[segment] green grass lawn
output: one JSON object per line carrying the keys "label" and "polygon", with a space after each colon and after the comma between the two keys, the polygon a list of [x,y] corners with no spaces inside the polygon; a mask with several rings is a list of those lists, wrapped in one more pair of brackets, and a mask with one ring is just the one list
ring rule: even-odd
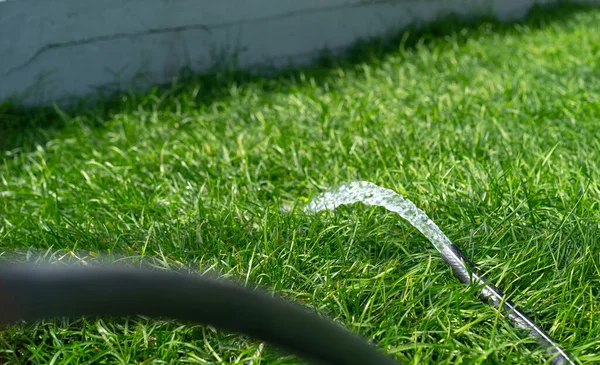
{"label": "green grass lawn", "polygon": [[[274,292],[320,310],[354,332],[363,334],[403,362],[453,364],[543,363],[547,357],[529,340],[454,278],[431,244],[413,228],[385,210],[358,205],[310,216],[302,213],[302,205],[324,188],[348,180],[368,180],[403,193],[430,216],[503,291],[584,364],[600,361],[600,169],[600,10],[566,6],[553,10],[538,10],[526,21],[514,24],[443,22],[388,43],[364,42],[343,58],[327,59],[307,69],[286,71],[269,78],[230,72],[198,77],[146,94],[122,94],[89,108],[17,111],[8,105],[0,108],[0,244],[5,258],[34,261],[40,254],[52,261],[103,261],[102,254],[132,262],[147,261],[156,265],[218,271],[247,285],[271,288]],[[251,338],[215,331],[210,328],[141,318],[113,319],[74,318],[25,325],[0,332],[0,362],[13,364],[84,363],[131,364],[220,363],[291,364],[299,361]]]}

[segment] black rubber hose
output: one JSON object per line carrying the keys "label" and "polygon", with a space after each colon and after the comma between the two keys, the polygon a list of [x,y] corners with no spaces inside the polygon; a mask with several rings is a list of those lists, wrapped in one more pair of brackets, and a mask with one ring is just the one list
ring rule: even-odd
{"label": "black rubber hose", "polygon": [[73,268],[11,264],[0,266],[0,325],[5,326],[22,320],[30,321],[62,316],[68,317],[91,316],[121,317],[139,315],[157,318],[166,318],[214,326],[218,329],[241,333],[264,341],[318,364],[341,365],[397,365],[398,363],[359,337],[328,320],[300,306],[257,290],[253,290],[219,279],[196,275],[119,267],[83,267]]}

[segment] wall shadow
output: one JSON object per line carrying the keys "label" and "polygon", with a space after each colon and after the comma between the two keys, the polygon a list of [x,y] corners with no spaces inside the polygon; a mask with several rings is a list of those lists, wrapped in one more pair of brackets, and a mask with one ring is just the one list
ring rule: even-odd
{"label": "wall shadow", "polygon": [[[567,22],[574,14],[594,9],[592,5],[575,4],[570,2],[561,2],[557,4],[534,6],[523,20],[508,22],[501,22],[491,17],[479,17],[468,19],[453,16],[449,16],[423,26],[412,26],[400,31],[380,37],[360,40],[340,55],[324,54],[309,66],[272,69],[262,68],[256,72],[231,69],[215,69],[203,74],[196,74],[183,70],[175,83],[164,85],[157,85],[151,92],[99,92],[92,98],[83,99],[67,108],[63,109],[56,107],[23,108],[9,102],[0,105],[0,152],[18,149],[28,150],[59,135],[61,131],[71,123],[86,123],[89,128],[100,128],[104,122],[116,114],[128,109],[132,104],[150,97],[161,98],[179,94],[194,95],[194,101],[199,105],[210,105],[215,102],[226,100],[232,85],[242,86],[252,84],[262,92],[274,91],[281,92],[290,92],[306,81],[323,84],[332,79],[340,68],[349,71],[364,63],[375,64],[382,61],[390,53],[397,53],[400,49],[409,50],[419,45],[433,45],[448,42],[447,37],[452,35],[452,41],[461,44],[472,38],[475,31],[484,27],[500,35],[517,34],[519,24],[534,29],[542,29],[550,23]],[[170,105],[164,105],[167,111]]]}

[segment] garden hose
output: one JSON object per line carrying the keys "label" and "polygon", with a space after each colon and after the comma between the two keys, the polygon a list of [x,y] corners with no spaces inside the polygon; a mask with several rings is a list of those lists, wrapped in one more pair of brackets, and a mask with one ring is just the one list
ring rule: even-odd
{"label": "garden hose", "polygon": [[269,295],[259,290],[253,290],[220,279],[181,273],[107,266],[93,267],[67,267],[37,266],[25,264],[2,264],[0,268],[0,325],[4,326],[21,321],[31,321],[63,316],[68,317],[90,316],[119,317],[141,315],[156,318],[167,318],[200,324],[210,325],[218,329],[240,333],[265,341],[317,364],[338,365],[398,365],[396,361],[364,340],[330,321],[300,306]]}
{"label": "garden hose", "polygon": [[551,362],[553,365],[576,364],[564,350],[542,329],[538,325],[511,302],[505,299],[504,294],[494,286],[490,284],[485,277],[463,253],[458,246],[452,244],[447,246],[441,253],[443,261],[451,268],[454,275],[462,282],[466,284],[474,283],[475,285],[482,286],[478,294],[482,299],[497,308],[503,308],[506,312],[511,322],[516,327],[525,331],[539,343],[552,357]]}

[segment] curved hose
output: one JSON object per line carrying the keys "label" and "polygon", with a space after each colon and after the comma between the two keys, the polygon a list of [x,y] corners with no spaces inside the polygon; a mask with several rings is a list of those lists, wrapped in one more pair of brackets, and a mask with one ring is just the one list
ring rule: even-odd
{"label": "curved hose", "polygon": [[299,306],[255,290],[251,290],[223,280],[187,274],[115,267],[92,267],[66,268],[26,265],[0,266],[0,324],[4,325],[23,320],[36,320],[59,316],[120,316],[143,315],[156,318],[169,318],[213,326],[218,329],[242,333],[273,344],[283,349],[319,364],[344,365],[397,365],[396,361],[382,353],[362,339],[330,321]]}

